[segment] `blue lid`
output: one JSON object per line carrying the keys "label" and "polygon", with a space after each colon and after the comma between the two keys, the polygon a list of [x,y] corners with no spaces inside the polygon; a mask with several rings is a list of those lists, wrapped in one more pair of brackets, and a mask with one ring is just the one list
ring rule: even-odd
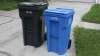
{"label": "blue lid", "polygon": [[70,13],[70,15],[75,13],[74,10],[74,9],[61,8],[55,8],[53,9],[49,9],[45,10],[44,15],[48,15],[59,16],[68,16]]}

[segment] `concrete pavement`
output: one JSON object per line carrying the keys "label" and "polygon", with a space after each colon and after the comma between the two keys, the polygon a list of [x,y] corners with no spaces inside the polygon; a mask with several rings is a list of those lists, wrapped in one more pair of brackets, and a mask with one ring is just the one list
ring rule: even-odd
{"label": "concrete pavement", "polygon": [[[0,37],[1,35],[0,40],[0,55],[5,56],[59,56],[55,53],[51,52],[47,52],[46,41],[41,47],[37,48],[36,48],[32,46],[25,46],[23,45],[23,41],[22,30],[21,19],[19,19],[18,12],[18,10],[14,10],[10,11],[0,11]],[[75,13],[76,11],[75,16],[73,22],[72,29],[77,25],[78,25],[81,20],[82,15],[88,11],[93,4],[94,3],[83,3],[73,2],[57,1],[50,1],[49,9],[50,8],[71,8],[75,9]],[[76,56],[75,47],[75,43],[73,34],[73,30],[71,33],[71,38],[73,42],[72,41],[72,45],[71,47],[64,56]]]}
{"label": "concrete pavement", "polygon": [[79,27],[83,27],[89,29],[91,29],[100,30],[100,24],[93,23],[85,22],[81,22],[78,24]]}

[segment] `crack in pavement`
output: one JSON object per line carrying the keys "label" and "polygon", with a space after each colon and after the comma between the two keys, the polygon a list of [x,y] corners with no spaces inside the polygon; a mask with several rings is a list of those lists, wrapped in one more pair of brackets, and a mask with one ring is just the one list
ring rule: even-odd
{"label": "crack in pavement", "polygon": [[0,32],[0,34],[3,33],[8,30],[14,27],[10,27],[5,30],[2,31],[4,32]]}
{"label": "crack in pavement", "polygon": [[0,16],[7,17],[19,19],[21,18],[19,18],[8,16],[0,15]]}
{"label": "crack in pavement", "polygon": [[0,51],[0,53],[1,53],[8,56],[13,56],[9,53],[4,51]]}
{"label": "crack in pavement", "polygon": [[1,25],[3,25],[11,22],[15,19],[19,19],[21,18],[17,18],[8,16],[0,15],[0,16],[7,17],[14,18],[6,22],[0,24]]}
{"label": "crack in pavement", "polygon": [[21,31],[18,31],[14,33],[10,36],[13,37],[0,43],[0,47],[6,46],[4,45],[12,41],[13,40],[17,39],[18,37],[17,38],[15,37],[19,35],[17,34],[21,34],[19,32]]}
{"label": "crack in pavement", "polygon": [[12,22],[15,18],[12,19],[6,22],[0,24],[1,25],[2,25]]}
{"label": "crack in pavement", "polygon": [[[21,18],[17,18],[8,16],[0,15],[1,16],[5,17],[14,18],[6,22],[0,24],[1,25],[3,25],[11,22],[15,19],[19,19]],[[0,46],[3,46],[9,42],[17,38],[10,38],[11,39],[9,39],[5,41],[0,43]],[[4,51],[0,51],[0,53],[5,55],[8,56],[13,56],[9,53]],[[18,31],[14,33],[13,32],[12,37],[13,37],[13,35],[15,35],[20,32]]]}

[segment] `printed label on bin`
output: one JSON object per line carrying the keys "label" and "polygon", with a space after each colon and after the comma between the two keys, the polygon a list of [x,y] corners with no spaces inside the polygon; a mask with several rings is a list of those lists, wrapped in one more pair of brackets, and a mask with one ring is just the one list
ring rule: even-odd
{"label": "printed label on bin", "polygon": [[32,14],[32,11],[26,11],[26,13],[28,13]]}
{"label": "printed label on bin", "polygon": [[70,25],[72,20],[71,21],[71,17],[68,21],[68,25]]}
{"label": "printed label on bin", "polygon": [[56,17],[51,17],[51,20],[54,21],[58,21],[58,18]]}

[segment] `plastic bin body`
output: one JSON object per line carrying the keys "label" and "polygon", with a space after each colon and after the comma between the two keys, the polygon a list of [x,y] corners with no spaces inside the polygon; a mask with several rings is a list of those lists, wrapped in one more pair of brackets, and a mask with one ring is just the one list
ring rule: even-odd
{"label": "plastic bin body", "polygon": [[46,8],[47,10],[48,4],[47,3],[39,2],[22,2],[24,3],[20,3],[18,6],[19,10],[19,15],[22,20],[23,32],[24,41],[24,45],[28,45],[38,47],[40,47],[44,41],[45,27],[43,16],[43,13]]}
{"label": "plastic bin body", "polygon": [[55,52],[59,54],[60,55],[64,54],[64,52],[65,54],[68,48],[68,44],[70,37],[70,32],[71,26],[73,19],[74,10],[70,9],[56,8],[58,9],[49,9],[44,12],[45,19],[45,23],[47,28],[47,47],[49,52]]}

